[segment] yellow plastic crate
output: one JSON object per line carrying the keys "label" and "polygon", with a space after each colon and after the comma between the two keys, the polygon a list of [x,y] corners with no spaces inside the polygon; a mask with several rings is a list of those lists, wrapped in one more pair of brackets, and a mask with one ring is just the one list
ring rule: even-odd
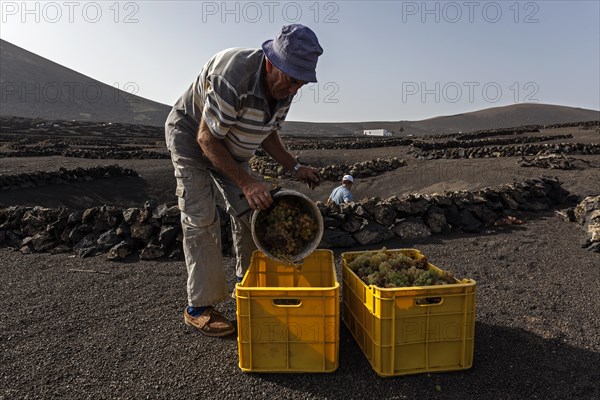
{"label": "yellow plastic crate", "polygon": [[338,368],[340,308],[339,303],[340,286],[335,274],[333,253],[328,250],[316,250],[304,259],[300,270],[269,258],[259,251],[254,252],[248,269],[241,283],[236,286],[239,365],[244,372],[332,372]]}
{"label": "yellow plastic crate", "polygon": [[[342,254],[343,308],[342,318],[374,369],[380,376],[394,376],[430,372],[437,372],[467,369],[472,366],[474,345],[476,281],[468,279],[457,280],[456,284],[444,285],[396,288],[382,288],[366,284],[348,267],[348,263],[366,252],[347,252]],[[416,249],[396,249],[387,251],[401,253],[414,259],[420,259],[425,256]],[[429,263],[428,269],[442,270]]]}

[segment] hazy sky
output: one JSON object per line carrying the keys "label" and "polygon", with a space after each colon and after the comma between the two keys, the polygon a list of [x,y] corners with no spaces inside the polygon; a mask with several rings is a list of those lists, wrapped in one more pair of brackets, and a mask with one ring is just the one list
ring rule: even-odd
{"label": "hazy sky", "polygon": [[320,1],[252,1],[248,2],[194,1],[84,1],[29,2],[1,0],[0,38],[93,78],[165,104],[172,104],[194,79],[205,62],[219,50],[231,47],[259,47],[263,41],[274,37],[282,25],[299,22],[309,26],[315,31],[324,49],[317,68],[319,83],[303,88],[289,114],[288,120],[331,121],[415,120],[517,103],[534,102],[600,109],[600,1]]}

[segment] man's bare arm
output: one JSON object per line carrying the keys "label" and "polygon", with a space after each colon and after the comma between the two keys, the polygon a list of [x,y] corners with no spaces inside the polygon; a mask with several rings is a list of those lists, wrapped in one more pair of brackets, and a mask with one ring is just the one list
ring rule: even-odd
{"label": "man's bare arm", "polygon": [[273,131],[262,143],[261,145],[265,151],[286,169],[293,174],[296,179],[308,183],[311,188],[318,186],[321,180],[320,175],[317,169],[309,166],[301,166],[299,170],[295,171],[296,160],[290,152],[286,148],[282,142],[280,137],[276,131]]}

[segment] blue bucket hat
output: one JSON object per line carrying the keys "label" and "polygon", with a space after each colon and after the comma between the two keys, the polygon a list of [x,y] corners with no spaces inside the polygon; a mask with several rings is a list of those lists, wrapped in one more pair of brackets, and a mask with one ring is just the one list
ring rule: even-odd
{"label": "blue bucket hat", "polygon": [[303,81],[310,82],[317,82],[316,73],[316,66],[318,57],[324,52],[318,41],[316,34],[309,28],[300,24],[290,24],[282,27],[281,31],[274,40],[267,40],[262,44],[262,48],[269,61],[277,68],[293,78]]}

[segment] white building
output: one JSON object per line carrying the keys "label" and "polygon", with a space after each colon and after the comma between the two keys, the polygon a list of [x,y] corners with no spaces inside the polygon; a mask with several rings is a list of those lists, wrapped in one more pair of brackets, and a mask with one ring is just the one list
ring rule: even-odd
{"label": "white building", "polygon": [[392,136],[392,133],[388,131],[385,129],[375,129],[373,130],[364,130],[363,133],[364,135],[373,136]]}

